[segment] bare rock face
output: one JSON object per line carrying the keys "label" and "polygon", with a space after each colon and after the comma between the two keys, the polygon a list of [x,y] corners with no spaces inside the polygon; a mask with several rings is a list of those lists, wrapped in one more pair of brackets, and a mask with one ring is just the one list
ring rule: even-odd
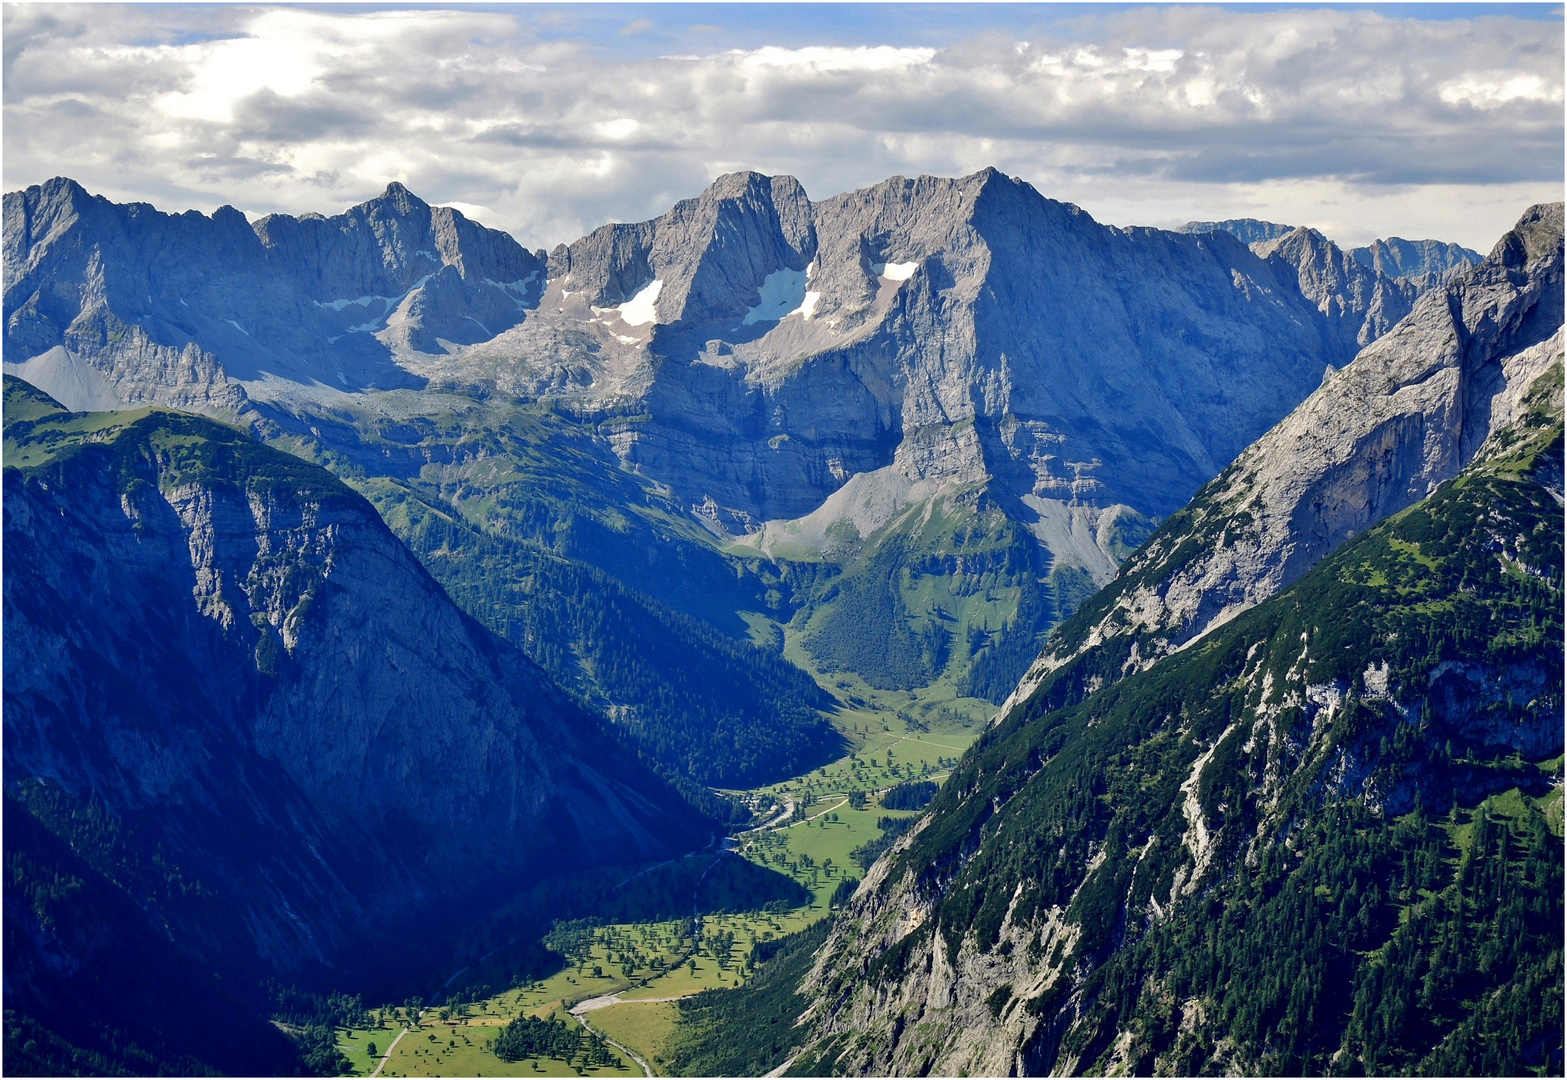
{"label": "bare rock face", "polygon": [[39,784],[77,806],[97,801],[203,883],[213,901],[200,906],[148,898],[155,921],[226,970],[286,972],[338,960],[346,948],[442,902],[459,902],[484,887],[588,865],[667,857],[705,844],[705,822],[518,652],[462,614],[364,500],[325,472],[205,419],[156,412],[105,418],[93,443],[5,473],[5,766],[8,789]]}
{"label": "bare rock face", "polygon": [[1351,249],[1352,256],[1365,265],[1387,276],[1401,278],[1416,285],[1422,291],[1437,286],[1481,261],[1480,254],[1455,244],[1432,240],[1409,240],[1393,237],[1374,241],[1366,247]]}
{"label": "bare rock face", "polygon": [[1377,339],[1408,313],[1421,288],[1397,277],[1390,277],[1358,260],[1354,253],[1341,250],[1316,231],[1300,227],[1276,239],[1255,243],[1252,250],[1271,263],[1282,277],[1293,275],[1301,294],[1313,303],[1319,312],[1324,333],[1337,337],[1339,347],[1353,352]]}
{"label": "bare rock face", "polygon": [[[743,522],[795,518],[811,512],[849,476],[892,465],[913,480],[995,478],[1014,496],[1065,497],[1167,513],[1317,384],[1325,365],[1340,365],[1406,310],[1410,289],[1332,250],[1269,260],[1224,231],[1189,235],[1101,226],[1077,208],[1045,199],[1027,185],[989,170],[962,179],[899,178],[812,204],[791,178],[735,174],[655,221],[606,227],[551,256],[550,285],[536,313],[521,327],[467,353],[465,360],[514,392],[566,397],[581,408],[637,415],[616,437],[625,461]],[[447,362],[442,379],[463,377]]]}
{"label": "bare rock face", "polygon": [[816,246],[810,204],[801,185],[790,176],[766,177],[753,173],[736,173],[722,177],[698,198],[682,201],[658,220],[636,224],[604,226],[571,245],[558,247],[550,256],[549,277],[594,308],[623,305],[655,279],[661,282],[656,304],[661,322],[704,322],[742,318],[757,301],[767,277],[782,269],[803,273]]}
{"label": "bare rock face", "polygon": [[[1348,249],[1347,254],[1358,263],[1389,279],[1402,279],[1421,293],[1440,284],[1482,260],[1480,254],[1457,244],[1434,240],[1410,240],[1392,237],[1375,240],[1367,246]],[[1203,234],[1222,231],[1230,233],[1249,245],[1271,244],[1297,231],[1296,227],[1248,218],[1212,222],[1194,221],[1177,228],[1177,232]]]}
{"label": "bare rock face", "polygon": [[543,261],[503,233],[477,226],[450,208],[431,207],[395,183],[380,197],[333,218],[272,215],[251,225],[237,209],[222,207],[209,218],[196,212],[169,215],[144,204],[116,205],[63,178],[4,197],[4,304],[6,369],[59,394],[73,408],[155,403],[234,416],[246,408],[244,386],[275,380],[351,388],[421,384],[392,359],[398,349],[435,350],[485,340],[520,321],[542,280]]}
{"label": "bare rock face", "polygon": [[296,385],[355,390],[437,384],[557,399],[617,425],[614,444],[622,459],[738,526],[809,514],[849,476],[893,465],[912,479],[995,477],[1013,497],[1065,498],[1165,515],[1315,387],[1325,366],[1339,366],[1404,314],[1418,289],[1377,269],[1412,252],[1363,263],[1305,229],[1269,236],[1255,253],[1226,226],[1185,233],[1110,228],[991,169],[961,179],[901,178],[813,203],[795,179],[737,172],[651,222],[606,226],[542,259],[448,209],[429,206],[395,183],[379,198],[334,217],[272,215],[251,225],[229,207],[209,217],[116,206],[63,179],[6,196],[7,368],[84,406],[153,401],[235,414],[250,396],[274,397]]}
{"label": "bare rock face", "polygon": [[367,333],[389,347],[440,353],[448,343],[467,344],[485,340],[521,321],[529,297],[537,298],[543,261],[501,232],[476,225],[451,207],[431,207],[395,182],[379,197],[334,217],[270,215],[257,221],[253,229],[267,252],[269,269],[292,281],[311,303],[349,321],[348,333]]}
{"label": "bare rock face", "polygon": [[1420,300],[1408,316],[1323,385],[1209,484],[1124,567],[1115,585],[1089,605],[1033,666],[1012,700],[1021,701],[1050,673],[1086,650],[1116,638],[1131,643],[1130,668],[1146,666],[1279,591],[1345,541],[1424,497],[1463,468],[1492,433],[1517,419],[1522,395],[1562,355],[1563,290],[1562,203],[1532,207],[1482,263]]}

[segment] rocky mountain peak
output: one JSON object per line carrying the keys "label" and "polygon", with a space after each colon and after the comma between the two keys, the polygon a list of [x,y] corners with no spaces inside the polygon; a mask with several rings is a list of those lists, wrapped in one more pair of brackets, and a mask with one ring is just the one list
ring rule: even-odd
{"label": "rocky mountain peak", "polygon": [[1283,275],[1293,276],[1297,287],[1319,310],[1323,332],[1336,338],[1349,355],[1382,335],[1408,312],[1421,290],[1416,284],[1386,275],[1364,263],[1314,229],[1298,227],[1281,236],[1251,244],[1253,251]]}
{"label": "rocky mountain peak", "polygon": [[1537,204],[1529,208],[1512,230],[1501,238],[1490,254],[1488,261],[1498,262],[1508,267],[1532,271],[1540,265],[1561,259],[1563,228],[1563,202]]}
{"label": "rocky mountain peak", "polygon": [[1254,241],[1249,245],[1261,257],[1266,258],[1274,253],[1283,252],[1293,257],[1292,262],[1303,255],[1320,263],[1333,262],[1339,253],[1339,247],[1317,230],[1306,226],[1295,226],[1283,234],[1264,240]]}
{"label": "rocky mountain peak", "polygon": [[1174,231],[1195,234],[1205,234],[1223,231],[1235,236],[1246,244],[1276,240],[1292,232],[1297,227],[1253,218],[1240,218],[1220,221],[1191,221],[1179,227]]}
{"label": "rocky mountain peak", "polygon": [[390,181],[380,197],[381,200],[395,200],[410,204],[417,204],[424,205],[422,201],[415,195],[402,183],[394,180]]}
{"label": "rocky mountain peak", "polygon": [[1022,700],[1051,673],[1092,649],[1111,649],[1133,671],[1181,648],[1280,591],[1345,542],[1421,499],[1463,469],[1492,435],[1519,417],[1530,388],[1563,360],[1563,204],[1533,206],[1478,265],[1421,299],[1404,318],[1249,448],[1125,564],[1117,581],[1066,624],[1020,686],[1014,700]]}
{"label": "rocky mountain peak", "polygon": [[1391,277],[1399,277],[1431,287],[1439,284],[1451,275],[1480,261],[1482,256],[1459,245],[1432,240],[1407,240],[1397,237],[1374,240],[1369,246],[1352,249],[1351,253],[1360,263]]}
{"label": "rocky mountain peak", "polygon": [[435,352],[489,338],[519,321],[538,296],[542,263],[507,234],[471,223],[451,208],[434,208],[394,182],[384,194],[332,217],[271,214],[251,224],[237,208],[222,206],[210,218],[194,211],[170,215],[144,204],[118,205],[88,194],[72,181],[61,179],[5,196],[5,350],[9,371],[29,378],[79,409],[148,401],[233,414],[247,398],[235,381],[274,376],[292,382],[354,387],[418,384],[392,357],[400,350]]}
{"label": "rocky mountain peak", "polygon": [[559,245],[550,256],[549,278],[561,284],[557,299],[578,298],[578,304],[591,309],[622,306],[642,294],[648,318],[633,313],[630,325],[729,322],[740,319],[760,303],[770,275],[802,275],[816,252],[810,202],[798,181],[788,176],[769,177],[752,171],[719,176],[700,196],[682,201],[661,217],[640,223],[605,225],[571,245]]}

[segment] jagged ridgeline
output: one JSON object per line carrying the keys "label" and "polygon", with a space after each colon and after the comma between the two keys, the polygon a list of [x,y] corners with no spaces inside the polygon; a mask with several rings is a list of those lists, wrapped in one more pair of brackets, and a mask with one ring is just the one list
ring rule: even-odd
{"label": "jagged ridgeline", "polygon": [[804,981],[797,1068],[863,1074],[1149,1073],[1556,1073],[1562,1069],[1562,207],[1533,207],[1483,262],[1446,283],[1249,450],[1133,555],[1124,574],[1065,623],[993,729],[965,756],[917,829],[875,864]]}
{"label": "jagged ridgeline", "polygon": [[1310,230],[1278,227],[1257,241],[1239,224],[1191,234],[1109,227],[989,168],[966,178],[902,178],[813,202],[793,178],[737,172],[651,221],[606,226],[545,254],[392,185],[383,195],[333,217],[165,214],[143,204],[116,205],[62,179],[6,195],[5,367],[79,409],[153,403],[214,412],[328,466],[364,491],[461,604],[527,653],[666,771],[703,784],[748,785],[800,772],[833,756],[839,744],[820,714],[834,703],[796,672],[805,671],[850,703],[985,716],[1016,684],[1049,631],[1203,483],[1472,253],[1428,241],[1350,254]]}

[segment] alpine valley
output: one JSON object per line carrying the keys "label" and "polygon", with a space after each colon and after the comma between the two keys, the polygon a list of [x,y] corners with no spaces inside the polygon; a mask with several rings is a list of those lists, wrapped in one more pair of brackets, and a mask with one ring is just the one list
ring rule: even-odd
{"label": "alpine valley", "polygon": [[919,176],[813,202],[794,178],[736,172],[652,221],[608,225],[546,254],[401,187],[334,217],[180,213],[112,203],[63,178],[4,196],[4,528],[5,1050],[8,1072],[464,1075],[1562,1074],[1563,981],[1562,204],[1531,207],[1487,256],[1436,240],[1387,239],[1345,251],[1314,230],[1251,220],[1115,229],[992,169],[956,179]]}

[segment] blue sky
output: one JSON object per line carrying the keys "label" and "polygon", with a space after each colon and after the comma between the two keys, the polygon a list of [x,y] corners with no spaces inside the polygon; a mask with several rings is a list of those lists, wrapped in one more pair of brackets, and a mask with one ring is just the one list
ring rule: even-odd
{"label": "blue sky", "polygon": [[333,211],[376,194],[393,178],[538,247],[569,240],[601,222],[652,217],[729,170],[793,173],[816,199],[899,174],[961,174],[992,164],[1113,224],[1173,225],[1189,219],[1252,216],[1314,226],[1347,243],[1382,235],[1435,236],[1486,248],[1531,201],[1561,198],[1564,159],[1561,5],[1354,5],[718,4],[298,6],[294,5],[5,5],[4,180],[8,191],[62,172],[111,197],[206,211],[228,202],[250,213]]}
{"label": "blue sky", "polygon": [[[911,46],[942,46],[957,38],[985,32],[1032,34],[1055,32],[1091,35],[1095,26],[1108,15],[1147,7],[1139,4],[805,3],[666,3],[662,4],[537,4],[524,14],[544,39],[584,37],[610,53],[632,59],[692,48],[746,49],[768,44],[794,47],[817,44],[853,45],[870,43]],[[1259,13],[1330,7],[1342,11],[1369,11],[1395,20],[1441,21],[1500,18],[1560,23],[1563,17],[1561,4],[1392,3],[1388,4],[1229,4],[1226,10]],[[418,4],[405,6],[516,13],[514,4],[439,5]],[[357,5],[322,5],[319,9],[347,13],[366,9]]]}

